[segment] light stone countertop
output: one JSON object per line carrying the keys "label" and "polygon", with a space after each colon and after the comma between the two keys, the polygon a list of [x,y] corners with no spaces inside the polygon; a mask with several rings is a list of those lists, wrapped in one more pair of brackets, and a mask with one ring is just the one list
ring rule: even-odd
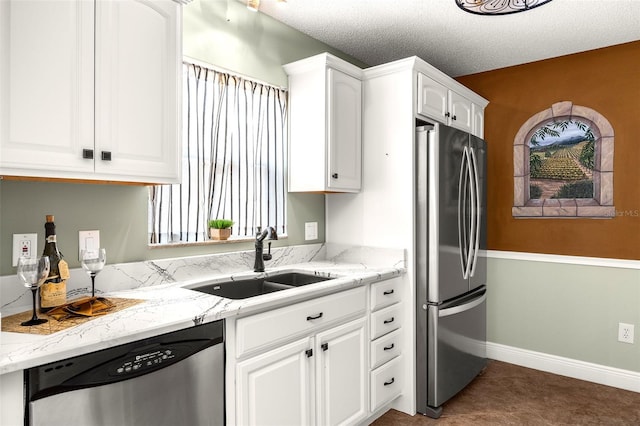
{"label": "light stone countertop", "polygon": [[[338,249],[321,245],[282,248],[280,253],[274,250],[274,262],[267,262],[266,273],[253,273],[245,261],[253,256],[244,252],[146,262],[112,266],[112,288],[105,288],[105,276],[99,275],[95,285],[102,288],[101,296],[142,299],[146,301],[127,309],[96,318],[83,324],[49,335],[36,335],[8,332],[0,332],[0,374],[28,368],[193,326],[233,316],[245,315],[288,305],[303,300],[337,292],[402,275],[405,271],[404,250],[358,248]],[[308,272],[335,279],[240,300],[232,300],[188,289],[195,285],[294,271]],[[22,295],[8,295],[3,291],[0,303],[3,317],[19,310],[17,300],[24,299]],[[128,289],[115,275],[138,276],[139,280],[131,280]],[[0,285],[7,289],[8,283],[2,281],[12,281],[11,277],[0,277]],[[84,291],[71,285],[70,293]],[[155,270],[153,274],[144,273],[145,268]],[[218,268],[202,267],[214,263]],[[235,263],[234,257],[241,260]]]}

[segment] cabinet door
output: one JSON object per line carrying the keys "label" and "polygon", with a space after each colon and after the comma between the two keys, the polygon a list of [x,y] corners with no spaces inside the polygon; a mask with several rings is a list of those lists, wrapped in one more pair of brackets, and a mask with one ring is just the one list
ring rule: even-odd
{"label": "cabinet door", "polygon": [[[179,176],[181,157],[179,126],[181,120],[179,99],[181,79],[180,65],[181,57],[181,10],[179,4],[171,0],[144,1],[140,0],[124,0],[120,1],[98,1],[96,7],[96,173],[140,180],[150,178],[155,182],[176,182]],[[103,153],[110,153],[111,161],[102,159]]]}
{"label": "cabinet door", "polygon": [[316,349],[318,353],[317,373],[318,387],[318,410],[317,425],[338,425],[355,424],[366,416],[367,410],[367,393],[366,320],[362,318],[316,335]]}
{"label": "cabinet door", "polygon": [[431,79],[424,74],[418,73],[418,113],[435,119],[440,122],[447,124],[448,100],[448,89],[443,85]]}
{"label": "cabinet door", "polygon": [[362,86],[361,81],[342,72],[332,69],[328,69],[328,120],[327,124],[328,132],[327,148],[328,152],[327,187],[331,190],[348,190],[358,191],[361,186],[361,132]]}
{"label": "cabinet door", "polygon": [[4,1],[0,2],[0,97],[0,172],[4,174],[47,176],[53,171],[63,172],[93,171],[93,161],[82,159],[82,148],[93,149],[93,20],[94,2],[71,0],[47,1]]}
{"label": "cabinet door", "polygon": [[236,369],[236,400],[238,405],[236,411],[238,425],[271,425],[275,426],[290,425],[309,425],[313,423],[314,415],[314,399],[312,375],[315,357],[312,351],[312,338],[305,338],[292,343],[238,363]]}
{"label": "cabinet door", "polygon": [[471,101],[455,92],[449,90],[449,101],[450,105],[449,109],[450,113],[450,120],[449,125],[451,126],[470,133],[472,132],[472,105]]}

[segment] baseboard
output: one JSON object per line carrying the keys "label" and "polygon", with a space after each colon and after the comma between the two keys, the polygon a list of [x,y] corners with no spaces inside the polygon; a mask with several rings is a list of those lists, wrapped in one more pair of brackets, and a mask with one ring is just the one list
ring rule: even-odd
{"label": "baseboard", "polygon": [[635,372],[553,355],[523,349],[490,342],[487,342],[487,358],[492,359],[560,375],[623,389],[640,393],[640,372]]}

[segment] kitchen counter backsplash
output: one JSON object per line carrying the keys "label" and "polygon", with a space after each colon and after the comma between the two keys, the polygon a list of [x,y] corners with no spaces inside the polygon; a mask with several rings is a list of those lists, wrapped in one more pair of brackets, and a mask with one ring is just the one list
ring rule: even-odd
{"label": "kitchen counter backsplash", "polygon": [[[241,273],[253,274],[253,267],[255,252],[251,250],[207,255],[116,264],[107,264],[96,278],[96,295],[112,292],[165,285],[179,282],[200,281],[222,275]],[[328,262],[338,264],[356,264],[373,266],[383,268],[405,268],[405,255],[404,250],[328,244],[313,244],[270,249],[273,259],[264,263],[267,269],[311,262]],[[31,291],[22,285],[15,274],[0,277],[0,310],[2,317],[31,308]],[[71,276],[67,283],[67,299],[71,300],[90,293],[91,287],[91,280],[82,268],[71,270]]]}

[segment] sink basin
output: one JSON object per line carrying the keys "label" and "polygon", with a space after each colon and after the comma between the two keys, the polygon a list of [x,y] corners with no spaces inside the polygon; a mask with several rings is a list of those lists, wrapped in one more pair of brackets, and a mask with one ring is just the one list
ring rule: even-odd
{"label": "sink basin", "polygon": [[231,299],[243,299],[256,296],[324,281],[330,278],[310,274],[290,272],[260,278],[228,281],[191,287],[190,289],[210,294]]}

